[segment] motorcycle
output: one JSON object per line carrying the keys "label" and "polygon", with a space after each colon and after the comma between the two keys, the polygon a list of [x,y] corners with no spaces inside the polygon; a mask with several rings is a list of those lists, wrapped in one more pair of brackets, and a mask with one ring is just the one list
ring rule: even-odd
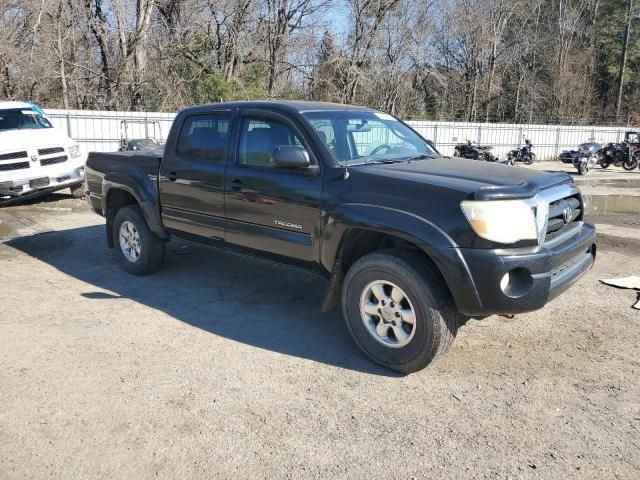
{"label": "motorcycle", "polygon": [[494,163],[509,164],[513,165],[513,163],[507,160],[502,160],[491,152],[493,147],[484,145],[474,144],[468,140],[467,143],[458,144],[454,148],[454,157],[492,162]]}
{"label": "motorcycle", "polygon": [[534,163],[536,156],[532,151],[534,147],[530,139],[525,139],[525,144],[522,148],[518,149],[511,150],[507,155],[507,161],[513,165],[516,161],[520,161],[526,165],[530,165]]}
{"label": "motorcycle", "polygon": [[603,148],[603,145],[592,140],[587,142],[580,144],[577,149],[567,150],[563,151],[559,156],[559,160],[563,163],[567,163],[574,164],[581,154],[581,150],[588,150],[592,153],[595,153]]}
{"label": "motorcycle", "polygon": [[599,153],[599,162],[602,168],[607,168],[611,165],[620,166],[625,170],[630,171],[638,167],[640,156],[640,146],[635,146],[629,143],[608,143]]}
{"label": "motorcycle", "polygon": [[578,151],[578,156],[574,158],[572,163],[576,168],[579,175],[586,175],[591,168],[600,163],[599,150],[594,151],[589,148],[581,146]]}

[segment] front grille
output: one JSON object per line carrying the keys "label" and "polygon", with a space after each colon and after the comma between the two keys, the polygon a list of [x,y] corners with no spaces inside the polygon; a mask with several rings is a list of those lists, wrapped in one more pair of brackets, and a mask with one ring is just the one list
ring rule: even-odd
{"label": "front grille", "polygon": [[42,159],[40,162],[41,166],[45,166],[65,162],[68,158],[65,154],[64,156],[52,157],[53,158]]}
{"label": "front grille", "polygon": [[13,152],[5,154],[0,155],[0,160],[11,160],[25,158],[28,156],[26,151],[16,151],[18,152]]}
{"label": "front grille", "polygon": [[48,148],[38,149],[38,154],[41,155],[47,155],[51,154],[64,152],[64,148],[60,147],[50,147]]}
{"label": "front grille", "polygon": [[9,171],[22,169],[29,168],[30,166],[29,162],[19,162],[21,163],[16,163],[0,164],[0,171]]}
{"label": "front grille", "polygon": [[[545,241],[553,240],[572,227],[578,221],[582,220],[583,216],[583,209],[579,193],[574,195],[554,201],[549,206],[549,214],[546,232]],[[570,214],[565,219],[565,211]]]}

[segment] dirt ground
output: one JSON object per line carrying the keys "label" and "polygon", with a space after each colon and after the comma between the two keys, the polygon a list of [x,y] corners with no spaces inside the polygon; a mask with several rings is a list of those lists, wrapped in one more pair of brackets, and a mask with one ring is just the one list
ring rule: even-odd
{"label": "dirt ground", "polygon": [[[591,218],[607,232],[599,236],[597,265],[580,282],[541,311],[509,318],[494,317],[466,322],[448,355],[420,373],[402,377],[370,363],[350,341],[339,313],[320,314],[324,282],[310,275],[173,242],[164,269],[151,277],[133,278],[117,267],[105,245],[103,219],[91,213],[83,202],[58,193],[42,200],[0,210],[0,479],[73,478],[443,478],[640,479],[640,312],[631,308],[637,293],[604,286],[599,279],[640,273],[640,215],[618,206],[600,210]],[[579,180],[587,194],[596,197],[635,196],[639,188],[608,183],[609,172],[596,172]],[[640,182],[640,173],[619,178]]]}

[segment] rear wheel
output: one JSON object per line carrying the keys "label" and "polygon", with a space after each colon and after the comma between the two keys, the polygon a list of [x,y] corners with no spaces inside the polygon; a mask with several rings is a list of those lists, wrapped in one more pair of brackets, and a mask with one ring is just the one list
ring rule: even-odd
{"label": "rear wheel", "polygon": [[342,305],[346,326],[355,342],[370,359],[386,367],[404,373],[410,373],[423,369],[433,360],[447,351],[455,337],[461,315],[456,311],[449,292],[440,274],[420,254],[402,250],[388,250],[370,254],[357,261],[349,270],[344,281],[342,295]]}
{"label": "rear wheel", "polygon": [[627,160],[622,163],[622,166],[624,170],[630,171],[634,169],[638,166],[638,159],[634,157],[631,157],[631,158]]}
{"label": "rear wheel", "polygon": [[145,275],[157,271],[160,267],[165,255],[165,243],[156,237],[149,228],[139,207],[135,206],[127,206],[118,210],[114,219],[113,236],[116,246],[116,256],[121,266],[130,273],[136,275]]}
{"label": "rear wheel", "polygon": [[525,165],[530,165],[534,163],[535,161],[535,154],[531,153],[531,154],[524,156],[522,160]]}

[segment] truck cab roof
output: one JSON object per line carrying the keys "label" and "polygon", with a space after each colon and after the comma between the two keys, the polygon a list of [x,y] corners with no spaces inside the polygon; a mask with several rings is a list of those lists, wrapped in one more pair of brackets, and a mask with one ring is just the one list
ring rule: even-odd
{"label": "truck cab roof", "polygon": [[32,109],[33,107],[34,106],[30,103],[21,101],[0,101],[0,110],[17,109]]}
{"label": "truck cab roof", "polygon": [[240,101],[217,103],[193,106],[181,111],[185,113],[189,113],[208,112],[214,110],[241,108],[261,108],[295,113],[325,111],[335,111],[339,110],[350,111],[377,111],[367,107],[325,102],[302,101],[280,100],[260,100],[258,101]]}

